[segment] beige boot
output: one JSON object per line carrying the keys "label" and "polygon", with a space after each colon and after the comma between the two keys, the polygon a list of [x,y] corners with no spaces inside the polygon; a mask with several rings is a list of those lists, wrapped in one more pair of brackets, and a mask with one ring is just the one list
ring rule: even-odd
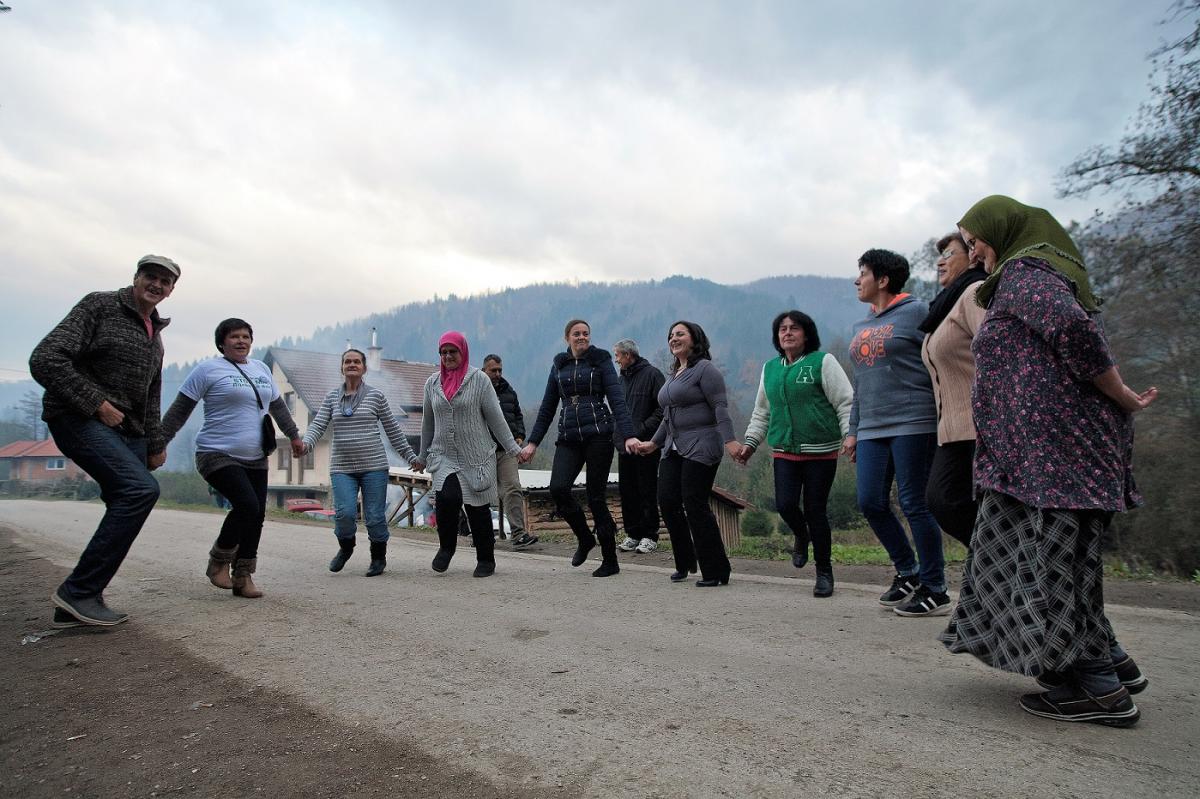
{"label": "beige boot", "polygon": [[230,573],[230,568],[237,551],[236,547],[228,550],[220,549],[214,544],[210,552],[206,575],[213,585],[222,589],[229,590],[233,588],[233,584]]}
{"label": "beige boot", "polygon": [[254,583],[251,576],[256,570],[257,559],[237,559],[234,563],[232,574],[232,588],[234,595],[246,598],[261,598],[263,593]]}

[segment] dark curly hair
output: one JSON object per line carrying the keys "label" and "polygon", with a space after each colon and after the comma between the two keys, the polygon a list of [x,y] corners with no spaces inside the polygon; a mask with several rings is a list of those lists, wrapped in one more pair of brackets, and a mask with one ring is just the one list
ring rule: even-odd
{"label": "dark curly hair", "polygon": [[881,249],[870,249],[861,256],[858,262],[859,267],[865,266],[871,271],[877,281],[887,276],[888,280],[886,291],[892,294],[899,294],[902,290],[910,275],[910,265],[905,257],[889,250]]}
{"label": "dark curly hair", "polygon": [[711,360],[710,346],[709,339],[700,325],[694,322],[684,320],[680,320],[671,324],[668,330],[668,342],[670,337],[670,332],[675,326],[682,325],[688,329],[693,341],[692,350],[687,359],[687,367],[693,366],[700,360]]}
{"label": "dark curly hair", "polygon": [[216,347],[219,352],[224,352],[223,348],[224,340],[229,334],[237,330],[245,329],[249,332],[252,340],[254,335],[253,330],[250,324],[244,320],[239,318],[229,318],[220,322],[216,328],[215,333],[215,341]]}
{"label": "dark curly hair", "polygon": [[778,341],[779,330],[784,320],[789,319],[801,328],[805,339],[801,355],[807,355],[819,349],[820,343],[818,331],[814,321],[807,314],[795,309],[780,313],[772,322],[772,344],[782,357],[784,352]]}

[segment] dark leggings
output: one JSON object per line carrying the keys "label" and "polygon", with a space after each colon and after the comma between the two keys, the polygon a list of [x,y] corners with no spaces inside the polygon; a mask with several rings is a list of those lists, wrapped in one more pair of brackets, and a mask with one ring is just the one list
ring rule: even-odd
{"label": "dark leggings", "polygon": [[837,459],[826,459],[797,461],[780,458],[773,458],[775,501],[776,509],[798,540],[811,540],[815,565],[828,568],[831,564],[831,532],[827,512],[828,500],[836,473]]}
{"label": "dark leggings", "polygon": [[489,505],[478,506],[464,505],[461,487],[457,473],[448,476],[435,496],[435,509],[440,548],[453,554],[457,546],[460,510],[464,508],[475,546],[477,561],[485,563],[494,563],[494,540]]}
{"label": "dark leggings", "polygon": [[573,483],[586,463],[586,496],[587,504],[592,513],[595,529],[615,532],[616,526],[608,507],[606,498],[608,478],[614,453],[612,436],[594,436],[581,443],[560,442],[556,445],[549,490],[560,516],[568,518],[582,510],[572,495]]}
{"label": "dark leggings", "polygon": [[946,443],[935,450],[926,490],[926,504],[943,531],[968,547],[975,522],[978,506],[974,497],[973,476],[973,463],[975,444],[974,439]]}
{"label": "dark leggings", "polygon": [[673,451],[661,458],[659,469],[658,496],[662,516],[669,533],[677,571],[684,573],[694,570],[698,564],[704,579],[723,579],[730,574],[731,568],[715,517],[709,505],[709,499],[719,464],[708,464],[685,458]]}
{"label": "dark leggings", "polygon": [[206,476],[206,481],[230,502],[232,507],[226,516],[216,543],[216,548],[228,550],[236,547],[238,559],[256,559],[265,516],[268,476],[267,469],[249,469],[239,466],[226,466]]}

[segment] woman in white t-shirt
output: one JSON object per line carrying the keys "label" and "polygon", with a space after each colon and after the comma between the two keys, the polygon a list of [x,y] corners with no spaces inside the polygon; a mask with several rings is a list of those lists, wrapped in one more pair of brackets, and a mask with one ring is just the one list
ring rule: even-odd
{"label": "woman in white t-shirt", "polygon": [[206,574],[214,586],[232,590],[235,595],[250,598],[263,596],[250,576],[256,571],[257,551],[265,516],[269,453],[264,450],[264,421],[268,411],[291,442],[293,454],[304,454],[299,432],[275,384],[269,366],[249,357],[254,335],[250,324],[236,317],[222,321],[215,330],[215,344],[221,355],[199,363],[190,373],[162,421],[164,438],[169,443],[199,402],[204,401],[204,422],[196,439],[196,468],[206,481],[233,505],[211,550]]}

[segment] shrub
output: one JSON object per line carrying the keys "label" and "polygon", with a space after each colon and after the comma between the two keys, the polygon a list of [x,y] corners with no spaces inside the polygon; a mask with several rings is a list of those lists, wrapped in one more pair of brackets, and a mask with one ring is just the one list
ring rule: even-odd
{"label": "shrub", "polygon": [[751,537],[763,537],[773,534],[776,529],[776,523],[773,515],[761,509],[754,508],[746,511],[743,515],[741,523],[741,531],[744,536]]}

